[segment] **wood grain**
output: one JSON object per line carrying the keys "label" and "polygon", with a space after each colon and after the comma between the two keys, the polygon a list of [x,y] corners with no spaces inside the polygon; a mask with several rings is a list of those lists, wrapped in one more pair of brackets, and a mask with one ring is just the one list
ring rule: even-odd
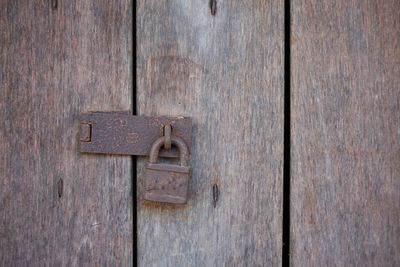
{"label": "wood grain", "polygon": [[292,6],[292,85],[291,91],[292,109],[291,119],[292,123],[291,214],[291,260],[293,266],[400,266],[400,55],[400,2],[396,0],[381,1],[371,0],[362,1],[350,0],[309,0],[305,1],[293,1]]}
{"label": "wood grain", "polygon": [[[139,266],[277,266],[281,265],[282,235],[283,98],[283,0],[217,1],[216,16],[211,15],[209,0],[197,1],[176,0],[172,1],[140,0],[137,4],[137,102],[139,115],[180,115],[193,117],[193,151],[191,159],[192,172],[188,205],[176,207],[168,205],[146,204],[142,198],[144,179],[144,158],[138,164],[138,256]],[[214,209],[213,184],[218,184],[219,196]]]}
{"label": "wood grain", "polygon": [[132,227],[132,204],[131,159],[127,157],[88,155],[80,155],[78,147],[79,113],[92,110],[130,110],[132,103],[131,57],[132,27],[132,2],[123,0],[110,2],[105,0],[75,1],[58,1],[57,6],[50,0],[26,1],[8,0],[0,3],[0,154],[0,266],[128,266],[133,264]]}

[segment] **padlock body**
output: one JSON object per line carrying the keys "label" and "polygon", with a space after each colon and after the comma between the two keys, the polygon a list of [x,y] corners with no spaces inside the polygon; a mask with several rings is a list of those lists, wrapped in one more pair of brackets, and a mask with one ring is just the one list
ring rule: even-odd
{"label": "padlock body", "polygon": [[164,164],[148,163],[146,167],[146,179],[144,199],[150,201],[162,202],[178,204],[184,204],[187,200],[188,184],[190,172],[190,167],[168,164]]}

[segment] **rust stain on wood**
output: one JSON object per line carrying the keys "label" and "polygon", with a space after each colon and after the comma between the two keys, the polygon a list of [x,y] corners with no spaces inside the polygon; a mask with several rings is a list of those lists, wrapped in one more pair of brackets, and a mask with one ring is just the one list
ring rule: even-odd
{"label": "rust stain on wood", "polygon": [[213,204],[213,205],[215,209],[218,201],[219,195],[219,189],[217,184],[214,184],[212,188]]}
{"label": "rust stain on wood", "polygon": [[59,198],[61,198],[63,196],[64,184],[63,179],[60,178],[57,183],[57,189]]}
{"label": "rust stain on wood", "polygon": [[217,11],[217,1],[215,0],[210,0],[209,6],[210,4],[210,9],[211,15],[216,15]]}

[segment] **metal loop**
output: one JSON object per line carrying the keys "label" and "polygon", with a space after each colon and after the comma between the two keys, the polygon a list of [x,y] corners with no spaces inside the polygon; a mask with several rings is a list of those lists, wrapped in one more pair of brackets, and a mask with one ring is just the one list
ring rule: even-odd
{"label": "metal loop", "polygon": [[[183,139],[176,137],[172,136],[171,138],[171,142],[172,144],[177,146],[179,150],[180,156],[180,165],[183,166],[188,166],[188,156],[189,154],[187,146]],[[165,142],[165,137],[163,136],[158,139],[154,142],[150,151],[149,162],[150,163],[156,163],[158,159],[159,151],[164,144]]]}
{"label": "metal loop", "polygon": [[164,149],[168,150],[171,149],[171,130],[172,132],[171,126],[172,125],[168,124],[164,126],[164,138],[165,136],[164,143]]}

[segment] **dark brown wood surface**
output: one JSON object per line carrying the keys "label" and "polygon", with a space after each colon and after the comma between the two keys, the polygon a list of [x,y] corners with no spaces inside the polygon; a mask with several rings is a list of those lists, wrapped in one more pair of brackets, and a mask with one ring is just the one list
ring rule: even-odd
{"label": "dark brown wood surface", "polygon": [[133,262],[132,227],[132,200],[131,161],[130,157],[91,155],[80,155],[78,146],[79,113],[94,110],[130,110],[132,102],[132,4],[130,0],[124,1],[60,1],[9,1],[0,1],[0,215],[0,266],[130,266]]}
{"label": "dark brown wood surface", "polygon": [[291,119],[292,123],[291,136],[292,140],[291,197],[291,260],[293,266],[400,266],[400,55],[400,0],[379,1],[371,0],[362,1],[350,0],[308,0],[292,2],[292,81],[291,96],[292,108]]}
{"label": "dark brown wood surface", "polygon": [[[188,204],[177,207],[168,205],[146,204],[142,198],[144,181],[144,160],[139,161],[138,176],[138,266],[279,266],[281,262],[282,237],[283,95],[283,0],[217,1],[216,15],[212,16],[209,1],[165,0],[139,0],[137,4],[137,74],[138,81],[137,94],[138,114],[143,115],[180,115],[193,117],[193,151],[191,160],[192,172]],[[214,209],[213,186],[218,186],[219,196]]]}

